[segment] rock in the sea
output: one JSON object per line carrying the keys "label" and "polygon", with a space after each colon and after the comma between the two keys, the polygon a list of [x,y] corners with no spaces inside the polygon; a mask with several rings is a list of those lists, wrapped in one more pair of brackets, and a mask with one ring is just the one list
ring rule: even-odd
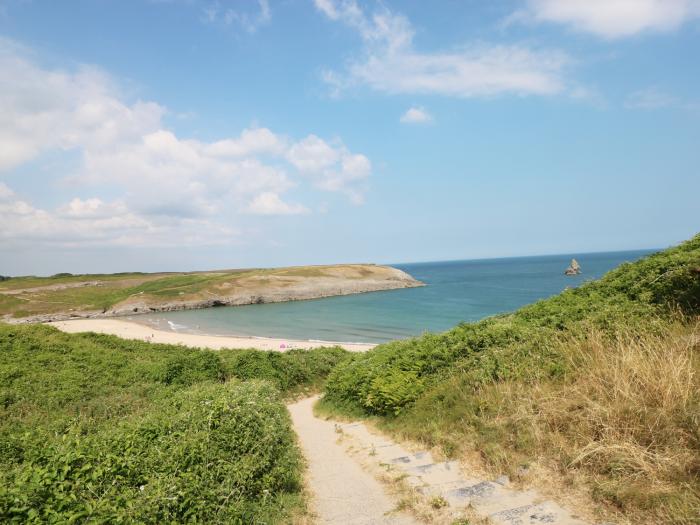
{"label": "rock in the sea", "polygon": [[572,259],[570,264],[568,268],[565,270],[564,274],[569,276],[573,275],[577,275],[581,273],[581,269],[579,263],[575,260],[577,259]]}

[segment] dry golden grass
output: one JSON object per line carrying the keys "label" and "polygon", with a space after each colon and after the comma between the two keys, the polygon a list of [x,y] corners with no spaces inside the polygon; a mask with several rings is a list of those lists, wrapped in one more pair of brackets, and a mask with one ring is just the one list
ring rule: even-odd
{"label": "dry golden grass", "polygon": [[543,494],[592,521],[609,521],[639,525],[687,525],[700,523],[700,322],[685,320],[667,324],[665,329],[635,330],[624,327],[606,334],[592,329],[564,336],[546,351],[559,354],[566,364],[565,376],[551,379],[535,374],[528,379],[513,379],[475,387],[465,373],[457,372],[439,384],[404,417],[384,421],[380,426],[401,438],[424,440],[425,446],[441,448],[489,476],[508,474],[520,488],[534,486]]}
{"label": "dry golden grass", "polygon": [[570,477],[569,483],[587,485],[593,498],[608,503],[633,523],[666,524],[700,523],[700,419],[699,330],[696,324],[690,327],[673,326],[663,335],[624,333],[612,339],[594,331],[561,342],[560,350],[568,356],[573,371],[569,380],[563,382],[505,383],[490,386],[481,392],[493,403],[499,403],[503,409],[491,414],[486,426],[506,426],[527,436],[515,445],[503,444],[495,454],[500,465],[533,460]]}

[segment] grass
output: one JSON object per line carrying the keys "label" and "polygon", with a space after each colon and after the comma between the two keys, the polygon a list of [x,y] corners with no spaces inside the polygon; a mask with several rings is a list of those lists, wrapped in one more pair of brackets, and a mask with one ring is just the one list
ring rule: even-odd
{"label": "grass", "polygon": [[218,352],[124,340],[99,334],[66,334],[45,325],[0,325],[0,521],[12,523],[43,522],[133,522],[290,523],[305,510],[302,482],[302,462],[283,401],[301,390],[317,388],[330,368],[346,357],[344,351],[337,348],[311,352],[297,351],[286,354],[230,350]]}
{"label": "grass", "polygon": [[523,465],[531,465],[531,472],[544,472],[550,486],[553,478],[564,484],[561,491],[597,501],[612,514],[639,524],[690,524],[700,515],[700,395],[697,316],[700,311],[700,235],[679,246],[620,267],[600,279],[509,314],[459,326],[450,331],[381,345],[372,351],[341,362],[330,374],[320,412],[353,416],[373,416],[385,430],[441,449],[447,455],[473,457],[475,450],[486,468],[496,476],[505,472],[520,477]]}
{"label": "grass", "polygon": [[406,438],[418,440],[459,457],[478,451],[484,467],[495,476],[506,473],[515,479],[522,476],[522,466],[530,466],[534,472],[550,472],[555,475],[540,474],[547,480],[560,479],[567,493],[583,486],[588,496],[638,523],[692,523],[700,510],[700,366],[697,325],[669,324],[667,333],[657,334],[636,331],[620,332],[613,338],[597,329],[558,341],[555,349],[570,365],[570,372],[558,379],[510,380],[487,383],[475,388],[466,375],[458,371],[432,388],[409,410],[400,417],[383,420],[383,427]]}

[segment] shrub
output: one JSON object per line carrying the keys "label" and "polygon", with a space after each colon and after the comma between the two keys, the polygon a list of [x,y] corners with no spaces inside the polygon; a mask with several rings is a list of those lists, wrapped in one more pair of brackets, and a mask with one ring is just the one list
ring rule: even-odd
{"label": "shrub", "polygon": [[25,452],[22,464],[1,474],[0,495],[0,519],[6,522],[52,521],[67,522],[79,521],[156,523],[193,521],[227,523],[248,522],[260,515],[269,515],[280,503],[279,499],[285,493],[297,493],[301,487],[299,455],[296,449],[286,410],[269,384],[253,382],[245,384],[205,384],[178,392],[172,399],[154,406],[143,417],[82,437],[76,428],[70,428],[61,439],[47,444],[38,444]]}
{"label": "shrub", "polygon": [[322,348],[311,350],[292,350],[285,352],[250,350],[222,350],[220,354],[228,376],[244,380],[256,378],[272,381],[284,392],[304,388],[309,389],[318,388],[335,366],[348,357],[349,353],[340,347]]}
{"label": "shrub", "polygon": [[182,385],[191,385],[198,382],[205,381],[217,381],[222,382],[225,378],[225,372],[221,358],[214,352],[194,351],[180,351],[171,356],[166,358],[158,379],[167,385],[175,384]]}
{"label": "shrub", "polygon": [[[45,325],[0,325],[0,522],[126,522],[153,523],[210,522],[214,523],[289,522],[289,514],[301,506],[299,457],[278,388],[315,388],[346,352],[337,348],[285,354],[230,350],[218,352],[127,340],[101,334],[67,334]],[[242,383],[233,375],[232,370],[249,381]],[[252,364],[269,363],[269,368]]]}

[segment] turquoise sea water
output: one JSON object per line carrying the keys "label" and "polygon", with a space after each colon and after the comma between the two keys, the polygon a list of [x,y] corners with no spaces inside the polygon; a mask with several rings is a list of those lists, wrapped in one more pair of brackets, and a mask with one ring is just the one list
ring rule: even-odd
{"label": "turquoise sea water", "polygon": [[[521,306],[558,293],[565,289],[599,277],[625,261],[633,261],[651,252],[641,251],[580,254],[403,264],[393,264],[428,285],[424,287],[362,294],[296,302],[215,308],[133,316],[129,319],[164,329],[222,335],[245,335],[310,340],[375,343],[418,335],[426,331],[444,331],[463,321],[475,321],[495,314],[514,310]],[[562,274],[573,256],[580,262],[583,272],[580,276],[569,277]]]}

